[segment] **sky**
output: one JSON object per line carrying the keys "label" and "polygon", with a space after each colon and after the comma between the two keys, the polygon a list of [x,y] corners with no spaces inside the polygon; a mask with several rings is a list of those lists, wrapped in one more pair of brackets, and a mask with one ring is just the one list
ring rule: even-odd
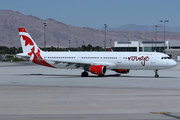
{"label": "sky", "polygon": [[7,10],[18,11],[25,15],[31,15],[35,16],[44,20],[51,18],[64,23],[70,25],[81,27],[89,27],[97,29],[101,29],[105,23],[109,25],[108,27],[119,27],[123,25],[133,24],[140,25],[144,25],[153,26],[157,24],[164,24],[159,22],[161,20],[169,20],[169,22],[165,25],[171,27],[175,27],[180,26],[180,0],[0,0],[0,10]]}

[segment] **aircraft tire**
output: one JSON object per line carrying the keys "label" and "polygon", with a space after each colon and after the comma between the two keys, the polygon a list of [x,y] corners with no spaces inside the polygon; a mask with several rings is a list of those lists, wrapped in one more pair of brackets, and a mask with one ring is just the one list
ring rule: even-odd
{"label": "aircraft tire", "polygon": [[83,77],[88,77],[88,72],[82,72],[81,75]]}
{"label": "aircraft tire", "polygon": [[160,76],[157,74],[154,76],[157,78]]}

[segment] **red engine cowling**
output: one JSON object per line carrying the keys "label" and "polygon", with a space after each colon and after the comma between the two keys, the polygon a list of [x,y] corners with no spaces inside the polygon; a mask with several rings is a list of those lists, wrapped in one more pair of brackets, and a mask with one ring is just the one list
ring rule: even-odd
{"label": "red engine cowling", "polygon": [[104,75],[106,71],[106,66],[100,65],[92,65],[90,68],[90,72],[94,74],[100,75]]}
{"label": "red engine cowling", "polygon": [[130,70],[128,69],[114,69],[112,70],[118,73],[125,74],[129,73]]}

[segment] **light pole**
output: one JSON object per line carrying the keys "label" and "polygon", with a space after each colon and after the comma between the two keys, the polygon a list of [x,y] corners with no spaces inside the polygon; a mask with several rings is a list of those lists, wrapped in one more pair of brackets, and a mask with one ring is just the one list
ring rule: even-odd
{"label": "light pole", "polygon": [[70,44],[71,40],[69,40],[69,47],[70,49]]}
{"label": "light pole", "polygon": [[152,52],[153,50],[153,38],[152,40]]}
{"label": "light pole", "polygon": [[155,25],[155,43],[156,41],[155,46],[155,51],[157,51],[157,27],[160,27],[157,25]]}
{"label": "light pole", "polygon": [[76,41],[76,48],[78,48],[78,41]]}
{"label": "light pole", "polygon": [[104,51],[106,51],[106,29],[108,26],[108,24],[104,24],[105,28],[105,36],[104,47]]}
{"label": "light pole", "polygon": [[[105,45],[105,41],[103,41],[104,43],[104,47]],[[104,51],[106,51],[105,49]]]}
{"label": "light pole", "polygon": [[46,33],[45,29],[46,31],[47,22],[42,23],[44,24],[44,51],[46,51]]}
{"label": "light pole", "polygon": [[110,39],[110,49],[111,47],[111,43],[112,39]]}
{"label": "light pole", "polygon": [[58,49],[59,47],[59,40],[58,42]]}
{"label": "light pole", "polygon": [[128,52],[129,50],[129,42],[130,40],[128,38]]}
{"label": "light pole", "polygon": [[169,22],[169,20],[162,20],[158,22],[164,22],[164,54],[165,52],[165,22]]}

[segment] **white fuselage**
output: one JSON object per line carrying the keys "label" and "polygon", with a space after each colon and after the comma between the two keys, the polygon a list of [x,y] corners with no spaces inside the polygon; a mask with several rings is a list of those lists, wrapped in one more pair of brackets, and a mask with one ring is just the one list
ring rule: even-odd
{"label": "white fuselage", "polygon": [[107,67],[107,69],[145,69],[149,70],[162,69],[166,69],[174,67],[177,63],[173,60],[168,58],[170,57],[169,56],[163,53],[153,52],[41,52],[41,56],[42,56],[44,60],[53,66],[57,68],[69,68],[73,69],[74,68],[78,68],[76,63],[80,64],[99,65],[103,65]]}

